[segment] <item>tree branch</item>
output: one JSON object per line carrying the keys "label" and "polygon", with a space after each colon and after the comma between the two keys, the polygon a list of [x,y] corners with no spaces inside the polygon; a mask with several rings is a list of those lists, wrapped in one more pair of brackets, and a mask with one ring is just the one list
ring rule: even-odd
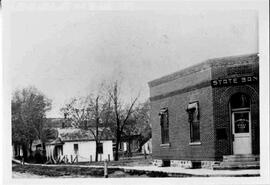
{"label": "tree branch", "polygon": [[123,129],[126,124],[128,119],[132,112],[132,109],[138,98],[138,96],[137,96],[132,103],[128,111],[125,119],[124,120],[120,130],[121,130],[122,133]]}
{"label": "tree branch", "polygon": [[93,135],[96,141],[96,136],[94,132],[90,127],[89,130]]}

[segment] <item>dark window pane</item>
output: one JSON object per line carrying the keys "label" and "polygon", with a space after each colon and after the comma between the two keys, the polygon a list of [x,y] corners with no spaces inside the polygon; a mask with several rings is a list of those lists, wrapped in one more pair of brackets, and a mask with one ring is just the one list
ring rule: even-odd
{"label": "dark window pane", "polygon": [[78,144],[74,144],[74,153],[77,154],[78,152]]}
{"label": "dark window pane", "polygon": [[248,133],[249,131],[249,113],[245,112],[246,113],[235,113],[234,115],[235,119],[234,121],[235,133]]}
{"label": "dark window pane", "polygon": [[250,106],[250,101],[248,96],[242,93],[236,93],[238,94],[234,94],[231,98],[230,100],[231,106],[232,109],[243,108],[249,108]]}
{"label": "dark window pane", "polygon": [[199,102],[192,102],[194,103],[189,103],[187,110],[188,116],[188,120],[190,124],[190,138],[191,142],[196,142],[200,141],[200,128],[199,111]]}
{"label": "dark window pane", "polygon": [[163,111],[161,115],[160,113],[160,117],[161,131],[161,140],[162,144],[167,143],[169,143],[169,128],[168,115],[168,111],[164,112]]}
{"label": "dark window pane", "polygon": [[192,125],[192,142],[195,142],[200,141],[200,127],[199,122],[193,122]]}

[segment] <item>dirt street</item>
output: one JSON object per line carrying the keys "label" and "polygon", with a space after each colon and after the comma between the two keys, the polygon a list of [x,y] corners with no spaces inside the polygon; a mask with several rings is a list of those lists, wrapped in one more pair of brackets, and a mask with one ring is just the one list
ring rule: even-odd
{"label": "dirt street", "polygon": [[37,175],[29,173],[14,172],[13,170],[12,174],[12,178],[46,178],[46,176]]}

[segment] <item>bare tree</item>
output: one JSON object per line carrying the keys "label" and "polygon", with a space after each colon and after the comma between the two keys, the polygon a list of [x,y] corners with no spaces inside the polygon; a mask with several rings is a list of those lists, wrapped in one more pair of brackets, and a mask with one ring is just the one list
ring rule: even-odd
{"label": "bare tree", "polygon": [[112,100],[113,104],[113,111],[115,122],[114,127],[113,131],[114,130],[116,142],[115,160],[118,161],[119,159],[119,146],[121,141],[121,137],[130,117],[132,114],[134,110],[135,103],[137,102],[138,98],[138,96],[134,98],[131,102],[131,104],[125,106],[123,102],[120,101],[120,95],[119,88],[117,80],[113,85],[112,88],[109,89],[109,95]]}
{"label": "bare tree", "polygon": [[[141,149],[144,143],[148,141],[151,137],[151,126],[149,121],[150,117],[150,103],[151,102],[147,101],[146,102],[138,104],[134,109],[133,113],[130,117],[129,120],[126,125],[124,131],[123,131],[126,136],[130,137],[133,135],[137,135],[139,136],[138,140],[139,142],[139,146],[138,151],[141,151]],[[130,148],[130,142],[129,144],[129,150]],[[129,152],[131,152],[130,149]]]}
{"label": "bare tree", "polygon": [[77,98],[73,98],[70,103],[66,104],[67,105],[60,110],[64,113],[66,119],[70,120],[73,127],[82,129],[90,131],[94,138],[96,143],[95,161],[98,161],[98,146],[101,140],[105,136],[109,137],[108,125],[110,121],[111,109],[111,102],[110,98],[106,98],[100,94],[95,96],[89,95],[85,97]]}

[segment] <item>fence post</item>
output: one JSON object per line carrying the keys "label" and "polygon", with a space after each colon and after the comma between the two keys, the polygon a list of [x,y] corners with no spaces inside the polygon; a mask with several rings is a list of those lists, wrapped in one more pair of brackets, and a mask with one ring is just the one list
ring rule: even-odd
{"label": "fence post", "polygon": [[110,161],[110,154],[108,154],[108,161]]}
{"label": "fence post", "polygon": [[90,155],[90,164],[92,161],[92,155]]}
{"label": "fence post", "polygon": [[73,163],[73,156],[71,154],[71,163]]}
{"label": "fence post", "polygon": [[108,163],[106,159],[104,162],[104,178],[108,178]]}

